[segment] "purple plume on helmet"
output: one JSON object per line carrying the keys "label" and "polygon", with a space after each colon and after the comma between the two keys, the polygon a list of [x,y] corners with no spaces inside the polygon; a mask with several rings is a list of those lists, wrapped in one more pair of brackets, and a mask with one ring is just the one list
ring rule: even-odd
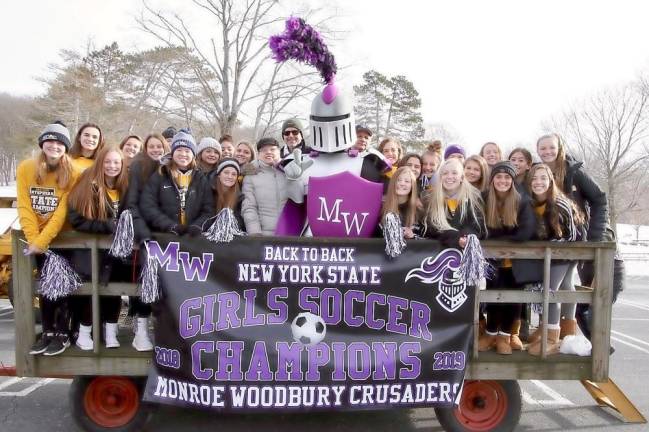
{"label": "purple plume on helmet", "polygon": [[331,84],[336,73],[337,69],[335,58],[326,45],[318,32],[301,18],[295,17],[291,17],[286,20],[284,32],[278,35],[271,36],[269,39],[269,46],[273,53],[273,57],[277,62],[281,62],[291,59],[314,66],[320,73],[325,83]]}
{"label": "purple plume on helmet", "polygon": [[441,280],[445,277],[449,276],[444,274],[449,271],[451,272],[456,271],[459,269],[462,257],[462,253],[456,249],[445,249],[434,257],[428,257],[423,260],[419,268],[411,269],[406,276],[405,281],[407,281],[411,278],[415,278],[420,280],[424,283],[432,284]]}

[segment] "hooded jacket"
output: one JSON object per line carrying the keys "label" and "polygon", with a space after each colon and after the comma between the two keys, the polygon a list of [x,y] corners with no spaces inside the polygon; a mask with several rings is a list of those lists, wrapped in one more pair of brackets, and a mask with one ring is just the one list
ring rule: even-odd
{"label": "hooded jacket", "polygon": [[605,229],[608,223],[608,205],[606,195],[592,177],[587,174],[583,169],[583,162],[575,160],[569,157],[566,161],[566,173],[563,184],[563,192],[577,204],[584,214],[587,222],[587,241],[602,241]]}

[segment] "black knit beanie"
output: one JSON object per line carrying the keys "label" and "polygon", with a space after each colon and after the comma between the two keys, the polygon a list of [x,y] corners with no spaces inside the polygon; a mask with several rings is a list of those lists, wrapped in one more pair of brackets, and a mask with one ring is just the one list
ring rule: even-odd
{"label": "black knit beanie", "polygon": [[513,164],[509,161],[500,161],[495,164],[491,169],[490,176],[490,184],[495,176],[495,175],[499,173],[503,173],[507,174],[513,178],[511,179],[516,179],[516,169]]}

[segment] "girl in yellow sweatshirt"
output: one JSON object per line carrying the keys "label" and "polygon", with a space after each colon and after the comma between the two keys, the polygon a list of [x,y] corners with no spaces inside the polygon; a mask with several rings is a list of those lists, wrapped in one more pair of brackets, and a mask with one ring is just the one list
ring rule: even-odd
{"label": "girl in yellow sweatshirt", "polygon": [[104,145],[105,140],[102,132],[99,126],[93,123],[86,123],[80,127],[76,135],[74,142],[69,150],[69,154],[72,160],[75,170],[81,173],[91,166]]}
{"label": "girl in yellow sweatshirt", "polygon": [[[62,123],[58,122],[46,126],[38,140],[41,151],[33,158],[22,161],[17,167],[17,195],[19,220],[28,244],[25,250],[25,255],[35,255],[39,270],[44,262],[44,253],[63,227],[66,220],[68,194],[76,179],[76,172],[67,153],[70,146],[69,130]],[[42,296],[40,301],[42,314],[43,333],[38,341],[32,346],[31,354],[57,355],[62,352],[69,346],[68,327],[67,298],[52,301]]]}

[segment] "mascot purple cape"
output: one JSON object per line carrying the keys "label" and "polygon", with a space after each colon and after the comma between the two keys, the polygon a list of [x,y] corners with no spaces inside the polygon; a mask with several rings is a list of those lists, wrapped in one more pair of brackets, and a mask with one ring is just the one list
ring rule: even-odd
{"label": "mascot purple cape", "polygon": [[375,150],[359,153],[351,148],[356,138],[352,102],[340,92],[334,81],[337,69],[335,59],[316,31],[299,18],[291,17],[286,22],[286,29],[282,34],[270,37],[269,43],[274,58],[279,62],[291,59],[314,66],[320,73],[326,85],[313,101],[309,120],[310,145],[312,152],[308,155],[302,155],[300,150],[296,150],[282,161],[282,166],[289,182],[288,193],[289,199],[278,222],[276,235],[297,235],[310,233],[315,236],[344,237],[369,237],[373,235],[380,220],[383,185],[383,172],[390,168],[388,162]]}

